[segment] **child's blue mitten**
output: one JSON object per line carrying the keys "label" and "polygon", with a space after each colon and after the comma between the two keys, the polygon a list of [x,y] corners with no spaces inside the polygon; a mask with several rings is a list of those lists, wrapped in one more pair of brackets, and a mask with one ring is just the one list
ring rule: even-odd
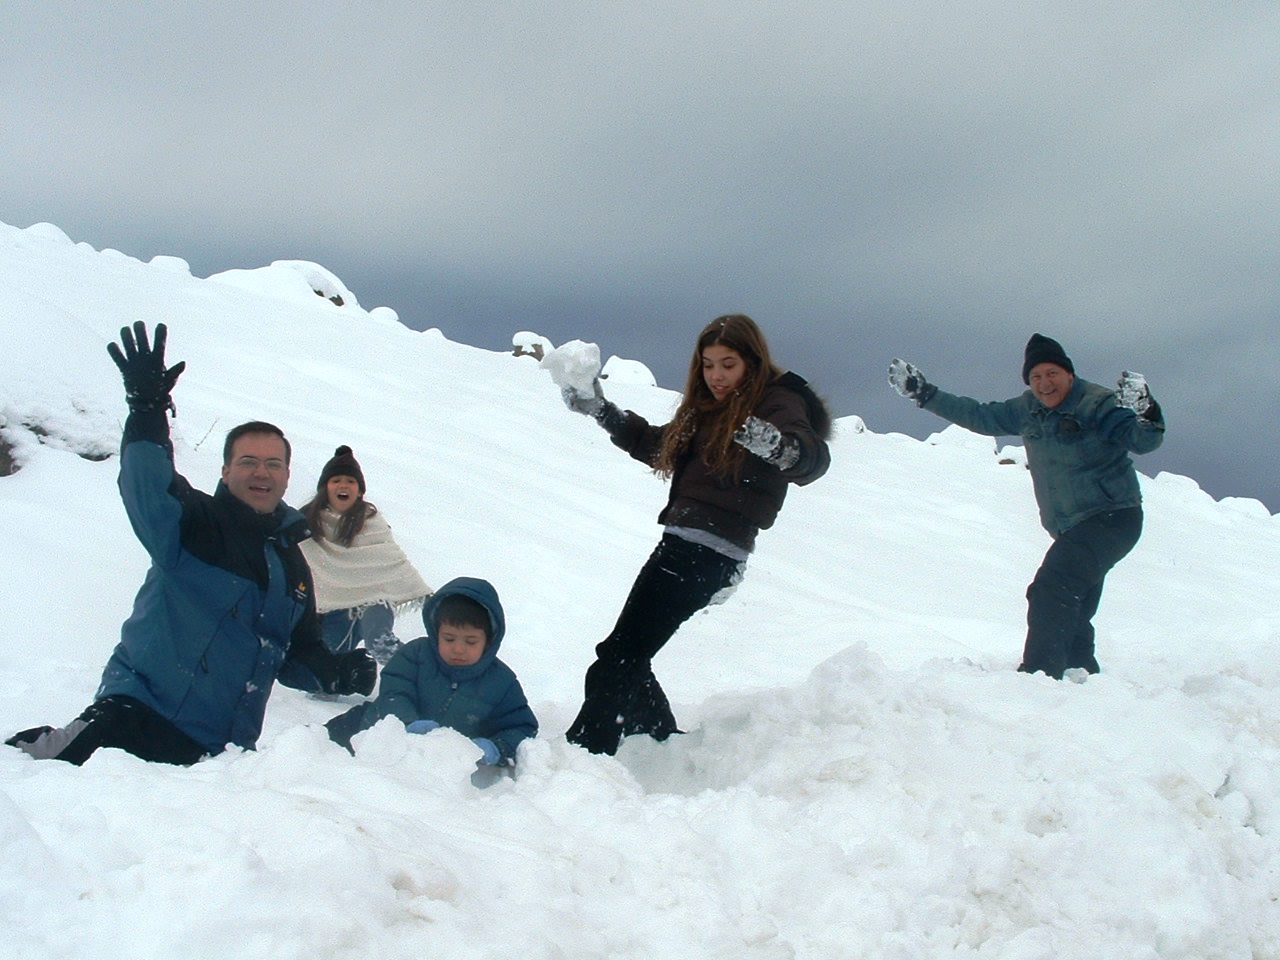
{"label": "child's blue mitten", "polygon": [[405,728],[407,732],[417,734],[424,734],[439,728],[439,723],[433,720],[425,719],[410,722]]}
{"label": "child's blue mitten", "polygon": [[484,765],[490,766],[498,764],[501,758],[500,752],[497,746],[490,740],[486,738],[474,738],[472,742],[484,752],[480,762]]}

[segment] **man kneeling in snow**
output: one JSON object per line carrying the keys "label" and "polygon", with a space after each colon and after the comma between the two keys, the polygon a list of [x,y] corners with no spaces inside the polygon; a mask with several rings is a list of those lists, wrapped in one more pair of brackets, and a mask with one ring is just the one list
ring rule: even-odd
{"label": "man kneeling in snow", "polygon": [[225,439],[221,480],[213,496],[195,489],[175,471],[167,412],[174,409],[170,394],[186,363],[164,369],[165,325],[157,325],[152,349],[144,325],[140,320],[107,349],[123,375],[130,412],[123,434],[119,485],[127,514],[152,563],[91,705],[66,728],[37,727],[5,741],[38,758],[57,758],[81,765],[98,747],[116,747],[150,761],[189,765],[232,744],[251,749],[259,736],[271,687],[286,660],[306,668],[296,672],[318,691],[369,694],[376,678],[376,665],[364,649],[333,655],[321,640],[311,575],[297,543],[310,534],[301,513],[281,502],[289,479],[290,445],[278,427],[259,421],[235,427]]}

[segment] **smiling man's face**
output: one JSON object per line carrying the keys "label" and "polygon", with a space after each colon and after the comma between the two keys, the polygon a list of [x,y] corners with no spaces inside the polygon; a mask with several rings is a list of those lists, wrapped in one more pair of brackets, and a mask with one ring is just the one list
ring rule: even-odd
{"label": "smiling man's face", "polygon": [[1074,382],[1074,375],[1059,365],[1045,361],[1032,368],[1029,375],[1029,384],[1033,392],[1045,407],[1052,409],[1061,404],[1070,391]]}
{"label": "smiling man's face", "polygon": [[289,479],[289,468],[285,443],[281,437],[270,433],[246,433],[233,443],[230,462],[222,468],[222,479],[232,494],[259,513],[267,514],[273,511],[283,498]]}

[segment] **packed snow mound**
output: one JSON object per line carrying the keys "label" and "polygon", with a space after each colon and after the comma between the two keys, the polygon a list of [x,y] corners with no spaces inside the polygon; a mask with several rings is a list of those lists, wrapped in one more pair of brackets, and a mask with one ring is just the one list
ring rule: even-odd
{"label": "packed snow mound", "polygon": [[547,338],[531,331],[519,331],[513,335],[512,341],[513,353],[518,356],[533,356],[540,360],[550,354],[554,349],[552,342]]}
{"label": "packed snow mound", "polygon": [[657,385],[657,381],[650,369],[640,361],[625,359],[612,355],[604,365],[600,375],[602,380],[608,380],[612,385],[625,384],[646,387],[653,387]]}
{"label": "packed snow mound", "polygon": [[997,443],[995,438],[981,435],[970,431],[958,425],[952,424],[940,431],[932,434],[924,441],[930,445],[970,450],[993,455],[997,453]]}
{"label": "packed snow mound", "polygon": [[45,222],[38,222],[24,229],[0,224],[4,232],[21,234],[25,239],[46,242],[51,244],[72,246],[74,242],[62,229],[53,224]]}
{"label": "packed snow mound", "polygon": [[861,433],[866,432],[868,429],[862,417],[855,415],[851,415],[836,419],[833,435],[840,432]]}
{"label": "packed snow mound", "polygon": [[300,260],[276,260],[266,267],[250,269],[234,269],[211,275],[208,280],[237,287],[243,290],[264,296],[310,303],[318,296],[337,306],[359,307],[355,296],[333,273],[316,263]]}
{"label": "packed snow mound", "polygon": [[0,400],[0,437],[5,443],[16,466],[20,467],[34,456],[40,446],[72,452],[88,460],[105,460],[119,449],[119,413],[73,403],[62,407],[54,407],[39,403],[23,403]]}
{"label": "packed snow mound", "polygon": [[158,255],[148,261],[148,265],[157,269],[164,270],[178,274],[189,276],[191,275],[190,265],[185,259],[177,257],[164,255]]}

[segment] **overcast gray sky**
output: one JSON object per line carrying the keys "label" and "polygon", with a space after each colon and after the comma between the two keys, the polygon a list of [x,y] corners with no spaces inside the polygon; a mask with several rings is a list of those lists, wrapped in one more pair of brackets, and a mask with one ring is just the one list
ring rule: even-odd
{"label": "overcast gray sky", "polygon": [[204,3],[0,3],[0,221],[23,227],[49,220],[77,240],[140,257],[183,256],[198,276],[285,259],[313,259],[336,273],[367,307],[392,306],[411,327],[437,326],[453,340],[504,350],[517,330],[598,341],[603,352],[646,361],[664,386],[679,388],[698,328],[722,312],[747,312],[761,323],[779,361],[811,379],[840,415],[860,414],[872,430],[926,436],[946,424],[891,393],[884,370],[894,355],[912,360],[943,388],[989,400],[1020,393],[1022,348],[1033,331],[1060,339],[1082,377],[1110,384],[1125,367],[1145,373],[1170,422],[1163,450],[1138,460],[1140,471],[1189,474],[1214,496],[1255,496],[1280,512],[1273,402],[1280,310],[1280,3],[1264,2],[961,2],[954,0],[828,3]]}

